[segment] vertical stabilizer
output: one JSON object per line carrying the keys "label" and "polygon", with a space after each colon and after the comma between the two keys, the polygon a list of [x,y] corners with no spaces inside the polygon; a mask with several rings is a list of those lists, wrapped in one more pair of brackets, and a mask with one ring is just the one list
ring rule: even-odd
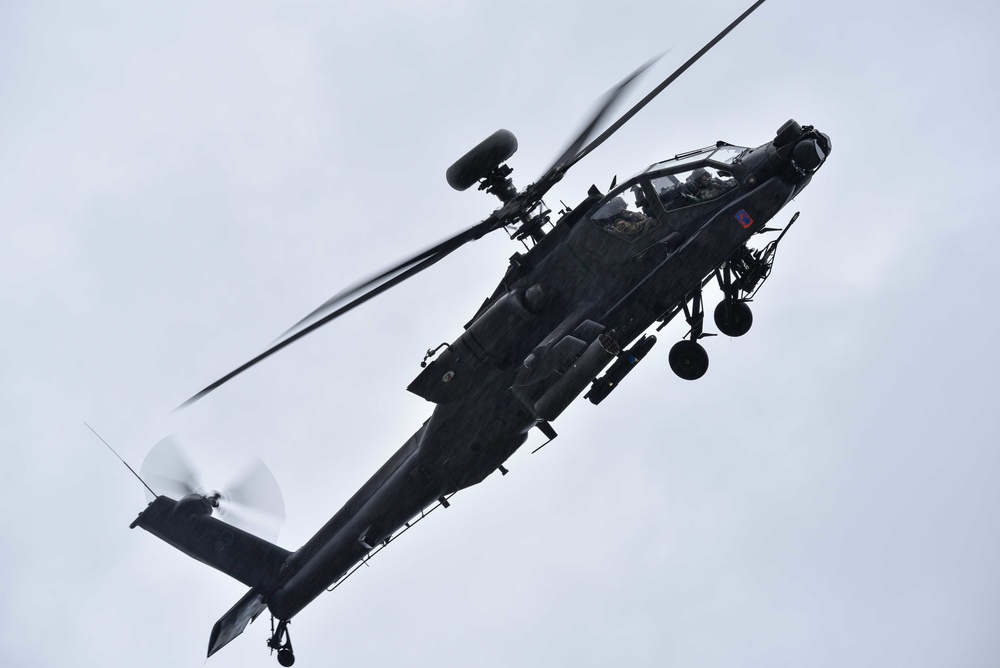
{"label": "vertical stabilizer", "polygon": [[255,620],[266,607],[262,594],[253,588],[240,599],[224,616],[217,621],[212,630],[209,642],[207,657],[210,657],[219,650],[242,633],[249,624]]}

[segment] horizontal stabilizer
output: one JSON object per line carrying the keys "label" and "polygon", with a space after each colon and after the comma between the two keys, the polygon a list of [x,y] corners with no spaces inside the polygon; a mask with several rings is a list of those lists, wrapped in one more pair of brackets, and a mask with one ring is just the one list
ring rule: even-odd
{"label": "horizontal stabilizer", "polygon": [[211,656],[242,633],[249,624],[255,620],[266,607],[262,594],[253,588],[240,599],[226,614],[215,623],[211,633],[207,657]]}

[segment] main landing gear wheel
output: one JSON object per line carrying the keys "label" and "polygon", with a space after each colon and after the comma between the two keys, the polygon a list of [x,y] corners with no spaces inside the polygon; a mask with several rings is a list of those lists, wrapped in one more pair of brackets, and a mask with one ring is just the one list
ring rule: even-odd
{"label": "main landing gear wheel", "polygon": [[288,648],[282,648],[277,651],[277,659],[280,665],[285,667],[289,667],[293,665],[295,660],[292,650]]}
{"label": "main landing gear wheel", "polygon": [[685,339],[678,342],[671,349],[668,357],[670,366],[676,375],[685,380],[696,380],[700,378],[706,373],[709,363],[708,354],[702,346],[695,341]]}
{"label": "main landing gear wheel", "polygon": [[714,312],[715,324],[724,335],[732,337],[738,337],[747,333],[751,327],[753,320],[752,311],[745,301],[726,299],[719,303]]}

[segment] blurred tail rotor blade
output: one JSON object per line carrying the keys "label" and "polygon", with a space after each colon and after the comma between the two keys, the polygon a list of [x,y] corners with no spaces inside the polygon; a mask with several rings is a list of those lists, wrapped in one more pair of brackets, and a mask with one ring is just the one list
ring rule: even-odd
{"label": "blurred tail rotor blade", "polygon": [[263,461],[257,458],[255,462],[236,480],[227,487],[227,496],[233,504],[260,514],[275,518],[279,522],[283,522],[285,517],[285,508],[282,494],[275,478]]}
{"label": "blurred tail rotor blade", "polygon": [[[196,492],[200,486],[197,476],[174,437],[168,436],[158,442],[147,455],[140,468],[140,475],[156,493],[178,500],[184,496]],[[152,500],[151,495],[146,491],[147,500]]]}
{"label": "blurred tail rotor blade", "polygon": [[228,502],[223,508],[220,517],[232,524],[268,540],[274,540],[284,522],[285,516],[285,508],[283,499],[278,483],[266,465],[258,458],[243,474],[227,487],[224,497]]}

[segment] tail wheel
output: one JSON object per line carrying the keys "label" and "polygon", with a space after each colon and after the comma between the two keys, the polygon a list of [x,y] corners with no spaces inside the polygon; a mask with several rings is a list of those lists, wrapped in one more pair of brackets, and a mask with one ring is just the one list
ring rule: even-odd
{"label": "tail wheel", "polygon": [[719,303],[714,312],[715,324],[724,335],[732,337],[738,337],[747,333],[751,327],[753,320],[752,311],[745,301],[726,299]]}
{"label": "tail wheel", "polygon": [[282,648],[277,651],[277,659],[280,665],[285,667],[289,667],[293,665],[295,660],[293,652],[290,648]]}
{"label": "tail wheel", "polygon": [[680,341],[672,347],[668,357],[670,366],[676,375],[685,380],[696,380],[702,377],[707,371],[709,364],[708,354],[702,346],[695,341],[685,339]]}
{"label": "tail wheel", "polygon": [[295,660],[289,633],[288,628],[289,620],[280,620],[275,630],[274,623],[274,619],[272,616],[272,634],[266,643],[272,651],[277,650],[277,658],[278,662],[281,666],[288,667],[293,665]]}

